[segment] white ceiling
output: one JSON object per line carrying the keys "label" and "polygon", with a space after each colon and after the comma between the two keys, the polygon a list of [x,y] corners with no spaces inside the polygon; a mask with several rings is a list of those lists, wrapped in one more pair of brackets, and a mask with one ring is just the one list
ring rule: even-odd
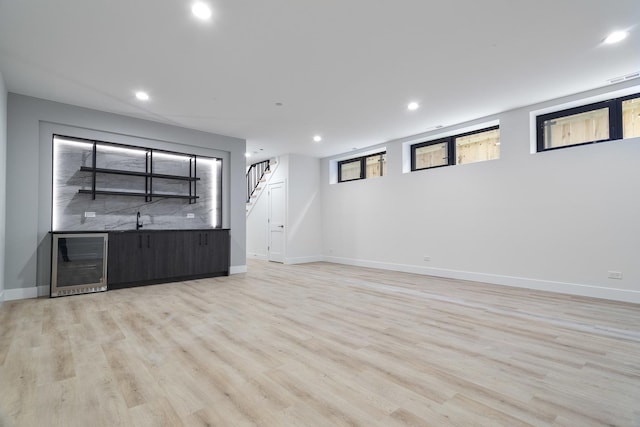
{"label": "white ceiling", "polygon": [[[450,125],[556,97],[606,85],[607,80],[640,70],[640,3],[636,0],[312,0],[209,0],[215,14],[209,22],[198,21],[190,12],[191,0],[0,0],[0,66],[8,91],[247,139],[247,151],[256,152],[250,161],[287,153],[324,157],[423,132],[437,125]],[[613,30],[630,29],[630,37],[616,45],[602,45],[603,38]],[[149,91],[152,100],[145,103],[135,100],[134,91],[142,89]],[[405,108],[409,101],[418,101],[422,108],[411,112]],[[311,140],[316,133],[324,138],[320,144]]]}

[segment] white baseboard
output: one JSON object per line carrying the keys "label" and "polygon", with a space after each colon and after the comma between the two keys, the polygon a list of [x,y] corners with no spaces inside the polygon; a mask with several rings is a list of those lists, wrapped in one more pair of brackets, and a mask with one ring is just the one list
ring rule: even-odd
{"label": "white baseboard", "polygon": [[246,273],[247,271],[247,266],[245,265],[241,265],[239,266],[230,266],[229,273],[231,275],[235,274]]}
{"label": "white baseboard", "polygon": [[248,253],[247,252],[247,257],[253,259],[261,260],[266,261],[268,260],[268,258],[266,254]]}
{"label": "white baseboard", "polygon": [[4,290],[0,291],[0,302],[1,304],[4,300]]}
{"label": "white baseboard", "polygon": [[4,289],[4,300],[7,301],[24,299],[35,298],[42,296],[49,296],[49,286],[40,286],[38,287],[21,288],[13,289]]}
{"label": "white baseboard", "polygon": [[463,271],[398,264],[338,257],[324,257],[324,261],[341,264],[411,273],[494,284],[499,285],[531,289],[566,294],[634,303],[640,303],[640,291],[603,287],[591,285],[560,282],[511,276]]}
{"label": "white baseboard", "polygon": [[[321,255],[317,255],[315,256],[299,257],[289,258],[285,258],[283,264],[299,264],[324,261],[326,259]],[[268,261],[268,255],[259,254],[253,253],[247,253],[247,258],[260,260],[263,261]]]}
{"label": "white baseboard", "polygon": [[5,289],[5,301],[9,301],[16,300],[32,298],[37,298],[38,294],[38,290],[37,287],[32,287],[28,288]]}
{"label": "white baseboard", "polygon": [[324,259],[326,258],[321,255],[317,255],[315,256],[299,257],[289,258],[285,258],[284,263],[285,264],[299,264],[316,262],[320,262],[326,260]]}

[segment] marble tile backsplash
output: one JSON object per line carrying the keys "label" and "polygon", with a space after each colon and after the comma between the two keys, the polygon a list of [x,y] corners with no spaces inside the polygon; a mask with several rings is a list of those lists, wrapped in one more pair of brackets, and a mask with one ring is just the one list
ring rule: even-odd
{"label": "marble tile backsplash", "polygon": [[[62,139],[54,139],[53,173],[53,217],[52,226],[54,231],[81,231],[124,230],[136,228],[136,213],[140,212],[143,229],[185,229],[212,228],[221,224],[221,202],[220,165],[219,160],[198,157],[196,175],[201,179],[195,182],[195,189],[198,199],[191,205],[187,199],[154,197],[152,201],[146,202],[144,196],[97,195],[95,201],[90,194],[81,194],[78,190],[92,190],[92,173],[80,170],[81,166],[91,167],[93,163],[92,143],[68,142]],[[101,168],[145,172],[145,151],[108,149],[98,144],[96,167]],[[96,188],[110,191],[145,192],[145,177],[98,173],[96,177]],[[154,152],[153,171],[158,174],[189,176],[189,163],[188,158],[164,155]],[[154,194],[189,194],[189,181],[153,178],[152,189]]]}

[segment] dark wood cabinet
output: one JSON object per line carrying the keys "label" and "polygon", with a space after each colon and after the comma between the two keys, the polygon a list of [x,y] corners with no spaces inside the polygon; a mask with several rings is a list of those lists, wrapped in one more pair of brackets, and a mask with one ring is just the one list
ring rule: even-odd
{"label": "dark wood cabinet", "polygon": [[150,284],[224,275],[229,274],[229,230],[222,229],[212,230],[132,231],[109,233],[108,282],[109,289],[113,289]]}
{"label": "dark wood cabinet", "polygon": [[216,233],[215,231],[207,230],[193,233],[189,239],[193,256],[192,260],[193,270],[196,274],[206,274],[211,271],[218,271],[225,268],[229,263],[228,254],[215,249],[222,246],[229,247],[229,237],[228,233]]}
{"label": "dark wood cabinet", "polygon": [[128,282],[135,282],[149,280],[153,275],[154,266],[152,264],[150,235],[141,233],[109,233],[109,239],[108,264],[107,269],[108,273],[108,284]]}

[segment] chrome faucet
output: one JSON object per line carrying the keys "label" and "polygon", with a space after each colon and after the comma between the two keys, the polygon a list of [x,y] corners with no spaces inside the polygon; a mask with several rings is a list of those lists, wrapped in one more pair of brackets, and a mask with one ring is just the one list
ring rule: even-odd
{"label": "chrome faucet", "polygon": [[139,210],[137,213],[136,226],[136,230],[140,230],[138,229],[143,228],[143,224],[140,220],[140,215],[141,217]]}

